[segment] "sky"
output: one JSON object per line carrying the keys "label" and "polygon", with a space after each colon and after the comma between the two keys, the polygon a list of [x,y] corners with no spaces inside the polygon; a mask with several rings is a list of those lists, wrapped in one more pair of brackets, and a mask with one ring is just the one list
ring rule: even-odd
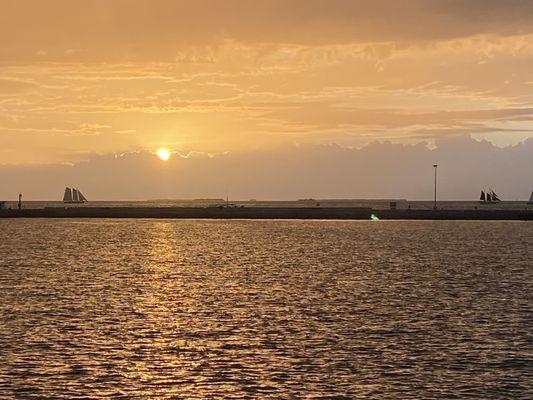
{"label": "sky", "polygon": [[[533,2],[514,0],[396,0],[392,1],[324,0],[86,0],[0,0],[0,174],[0,197],[11,197],[20,189],[34,199],[55,197],[66,184],[89,187],[94,198],[202,197],[222,185],[216,175],[233,178],[234,192],[248,197],[287,198],[303,195],[386,197],[431,198],[426,182],[433,162],[440,162],[444,178],[458,167],[461,185],[451,185],[443,196],[456,199],[478,193],[481,186],[500,184],[513,199],[529,192],[533,183],[531,140],[533,136]],[[475,160],[505,158],[514,155],[489,177]],[[122,168],[127,159],[131,170],[143,171],[145,182],[137,184]],[[412,182],[409,186],[387,185],[393,173]],[[166,163],[152,154],[164,147],[173,155]],[[268,175],[268,168],[284,167],[280,180]],[[384,167],[390,159],[399,160],[411,154],[392,171]],[[445,155],[451,149],[462,155],[467,146],[470,159]],[[115,179],[115,189],[93,183]],[[68,177],[69,168],[85,174]],[[316,172],[318,155],[322,173]],[[166,187],[156,191],[155,182]]]}

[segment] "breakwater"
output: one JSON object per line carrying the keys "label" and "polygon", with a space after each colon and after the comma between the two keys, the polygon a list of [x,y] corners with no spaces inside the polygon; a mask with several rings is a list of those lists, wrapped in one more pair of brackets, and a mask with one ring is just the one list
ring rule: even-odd
{"label": "breakwater", "polygon": [[198,207],[46,207],[38,209],[14,209],[0,210],[0,218],[160,218],[183,219],[318,219],[361,220],[370,219],[373,214],[380,219],[431,220],[533,220],[533,210],[497,210],[493,209],[461,210],[377,210],[370,208],[342,207]]}
{"label": "breakwater", "polygon": [[499,209],[466,209],[462,210],[458,209],[448,210],[443,209],[431,210],[401,209],[399,210],[374,210],[373,212],[378,218],[387,220],[390,219],[421,220],[528,220],[533,221],[533,210]]}

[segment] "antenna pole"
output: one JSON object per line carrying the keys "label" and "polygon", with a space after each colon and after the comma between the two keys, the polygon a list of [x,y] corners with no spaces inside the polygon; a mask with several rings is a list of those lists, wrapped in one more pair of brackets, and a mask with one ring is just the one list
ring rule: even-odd
{"label": "antenna pole", "polygon": [[434,169],[434,204],[433,209],[436,210],[437,210],[437,169],[438,165],[436,164],[433,165]]}

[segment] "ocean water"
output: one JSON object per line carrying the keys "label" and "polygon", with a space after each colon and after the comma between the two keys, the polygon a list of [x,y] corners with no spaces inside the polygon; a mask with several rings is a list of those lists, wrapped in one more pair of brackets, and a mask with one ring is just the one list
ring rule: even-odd
{"label": "ocean water", "polygon": [[450,399],[533,399],[533,223],[523,222],[451,221],[284,221],[88,220],[16,219],[0,221],[0,399],[22,399],[123,398],[127,399],[288,398]]}

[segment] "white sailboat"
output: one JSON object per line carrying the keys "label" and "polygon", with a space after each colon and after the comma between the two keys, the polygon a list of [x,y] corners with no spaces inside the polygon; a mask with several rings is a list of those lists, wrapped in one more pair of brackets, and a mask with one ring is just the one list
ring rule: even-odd
{"label": "white sailboat", "polygon": [[66,187],[65,190],[63,200],[64,203],[73,204],[79,204],[84,203],[88,201],[79,189]]}

